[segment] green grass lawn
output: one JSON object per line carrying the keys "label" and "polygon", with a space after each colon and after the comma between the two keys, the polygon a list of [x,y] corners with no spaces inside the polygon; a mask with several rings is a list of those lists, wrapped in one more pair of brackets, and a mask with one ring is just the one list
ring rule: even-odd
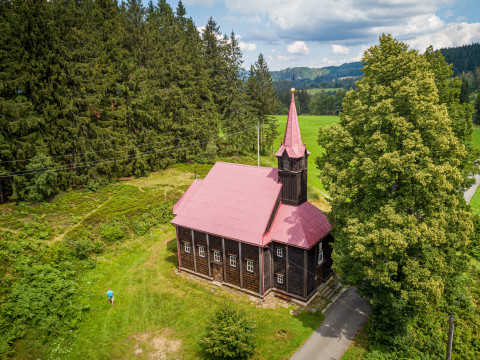
{"label": "green grass lawn", "polygon": [[[325,190],[318,176],[319,175],[319,171],[315,163],[316,158],[325,152],[324,148],[317,143],[319,128],[338,122],[340,117],[336,116],[313,116],[307,115],[307,116],[298,116],[302,140],[306,145],[307,150],[311,152],[311,153],[308,159],[308,183],[318,189],[324,192]],[[275,117],[279,120],[278,121],[280,134],[277,138],[274,144],[274,150],[277,151],[280,146],[280,143],[283,141],[287,117],[286,115],[279,115]]]}
{"label": "green grass lawn", "polygon": [[476,125],[474,125],[473,130],[473,137],[472,142],[475,148],[480,149],[480,126]]}
{"label": "green grass lawn", "polygon": [[[288,359],[324,319],[320,312],[300,311],[293,316],[290,312],[292,306],[281,300],[272,302],[273,308],[263,307],[257,298],[178,272],[177,252],[174,229],[169,223],[172,203],[178,199],[193,180],[195,169],[199,177],[204,177],[212,165],[196,165],[182,164],[144,178],[128,180],[102,187],[96,191],[74,190],[63,193],[51,201],[35,205],[21,204],[4,204],[0,206],[0,238],[8,232],[10,238],[31,242],[44,249],[60,246],[67,261],[79,262],[71,257],[68,249],[80,238],[102,244],[103,252],[90,254],[97,266],[84,269],[81,261],[75,281],[79,285],[73,299],[90,306],[76,330],[63,331],[60,336],[48,337],[33,328],[28,329],[24,337],[14,344],[15,359],[134,359],[138,358],[193,359],[205,358],[199,345],[207,320],[221,304],[233,302],[256,321],[256,350],[253,359]],[[103,224],[125,229],[125,237],[112,242],[103,238],[102,229]],[[166,204],[169,210],[167,219],[155,222],[151,215],[166,214],[161,211]],[[107,302],[106,292],[109,287],[115,292],[115,304],[112,308]],[[37,261],[35,257],[21,251],[19,261]],[[19,251],[14,245],[8,259],[14,261]],[[246,163],[257,161],[253,156]],[[13,271],[15,262],[8,264]]]}

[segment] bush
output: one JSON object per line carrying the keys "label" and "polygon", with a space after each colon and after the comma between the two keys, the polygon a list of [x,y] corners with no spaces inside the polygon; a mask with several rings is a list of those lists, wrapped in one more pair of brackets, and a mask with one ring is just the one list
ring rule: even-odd
{"label": "bush", "polygon": [[109,243],[112,243],[121,240],[125,238],[127,233],[126,232],[125,228],[114,224],[104,224],[100,226],[100,232],[102,239]]}
{"label": "bush", "polygon": [[254,334],[255,324],[251,319],[247,318],[244,312],[237,309],[233,306],[228,304],[221,307],[208,322],[205,336],[199,341],[206,354],[215,359],[246,359],[252,355],[255,349]]}

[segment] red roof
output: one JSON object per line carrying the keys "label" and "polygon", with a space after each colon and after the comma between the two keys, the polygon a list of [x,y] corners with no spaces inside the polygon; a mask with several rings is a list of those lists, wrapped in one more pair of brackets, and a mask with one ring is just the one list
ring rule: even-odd
{"label": "red roof", "polygon": [[292,96],[290,106],[283,143],[276,154],[276,156],[282,156],[283,152],[287,151],[288,156],[291,158],[299,158],[304,156],[306,149],[302,142],[296,108],[294,100],[294,90],[292,90]]}
{"label": "red roof", "polygon": [[272,240],[278,242],[302,248],[309,249],[330,232],[330,225],[326,216],[323,212],[308,202],[306,202],[298,206],[293,206],[281,204],[269,233],[265,235],[264,241],[267,243]]}
{"label": "red roof", "polygon": [[183,208],[190,200],[194,194],[202,184],[203,180],[199,179],[195,179],[193,183],[191,184],[187,190],[177,202],[173,207],[173,214],[175,215],[183,209]]}
{"label": "red roof", "polygon": [[175,206],[174,211],[176,216],[171,223],[177,225],[224,237],[241,241],[263,247],[263,236],[265,232],[272,212],[280,193],[282,185],[277,182],[278,170],[272,168],[217,162],[212,168],[203,181],[193,183],[186,193]]}

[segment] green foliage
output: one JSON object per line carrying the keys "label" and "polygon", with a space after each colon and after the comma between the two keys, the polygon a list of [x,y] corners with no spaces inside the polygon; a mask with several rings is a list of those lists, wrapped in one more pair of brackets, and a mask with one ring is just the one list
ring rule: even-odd
{"label": "green foliage", "polygon": [[212,318],[208,321],[208,325],[205,336],[201,339],[200,343],[205,353],[214,359],[247,359],[253,354],[255,347],[255,323],[247,317],[245,313],[239,310],[234,305],[226,304],[218,309]]}
{"label": "green foliage", "polygon": [[15,177],[13,186],[14,192],[11,199],[15,201],[22,200],[26,200],[30,202],[38,202],[50,199],[58,193],[57,182],[58,175],[54,168],[56,164],[52,160],[52,159],[43,155],[39,155],[34,157],[26,167],[25,171],[28,175],[20,177]]}
{"label": "green foliage", "polygon": [[200,153],[195,156],[195,161],[200,164],[214,164],[215,162],[217,152],[217,148],[216,144],[212,141],[211,141],[207,144],[207,148],[204,151]]}
{"label": "green foliage", "polygon": [[275,139],[279,135],[277,120],[270,115],[275,114],[278,107],[272,80],[268,67],[263,54],[260,54],[255,64],[251,66],[248,80],[246,85],[247,89],[247,93],[249,100],[250,112],[253,118],[259,121],[260,131],[260,148],[263,154],[266,149],[270,150]]}
{"label": "green foliage", "polygon": [[112,224],[102,224],[100,227],[100,232],[102,239],[108,243],[112,243],[125,239],[127,235],[126,229],[120,225],[114,223]]}
{"label": "green foliage", "polygon": [[77,288],[76,283],[71,279],[74,275],[73,271],[56,269],[50,265],[37,265],[31,266],[27,264],[21,266],[16,270],[22,277],[15,285],[13,290],[0,309],[0,328],[2,335],[0,339],[0,356],[8,351],[8,345],[17,338],[22,337],[29,328],[33,328],[47,336],[53,334],[59,334],[69,329],[75,329],[82,316],[83,311],[88,310],[88,306],[79,302],[75,295]]}
{"label": "green foliage", "polygon": [[329,214],[335,237],[333,257],[335,270],[343,280],[356,286],[361,294],[369,299],[372,310],[372,321],[369,333],[373,344],[381,344],[391,350],[400,346],[411,332],[409,327],[413,321],[440,309],[447,310],[457,289],[447,285],[460,277],[468,266],[464,254],[473,230],[471,215],[462,196],[462,190],[465,185],[468,162],[466,147],[471,131],[464,127],[462,131],[455,124],[467,124],[469,109],[458,103],[460,82],[448,80],[449,68],[438,54],[427,51],[424,56],[388,35],[381,35],[380,44],[367,50],[363,58],[365,76],[357,84],[357,90],[348,92],[344,100],[340,123],[320,130],[319,143],[325,146],[326,154],[317,160],[322,180],[332,199],[332,210]]}
{"label": "green foliage", "polygon": [[474,105],[475,113],[473,118],[475,124],[480,125],[480,92],[479,92],[476,97],[476,99]]}

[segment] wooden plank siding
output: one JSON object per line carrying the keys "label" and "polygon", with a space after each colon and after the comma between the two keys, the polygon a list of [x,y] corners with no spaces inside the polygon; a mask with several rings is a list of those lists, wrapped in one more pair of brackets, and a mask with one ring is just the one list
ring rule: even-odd
{"label": "wooden plank siding", "polygon": [[[226,277],[225,282],[236,286],[241,287],[240,278],[240,268],[239,253],[239,249],[238,242],[233,240],[225,239],[225,244],[226,266]],[[235,257],[235,266],[232,266],[230,259],[231,256]]]}
{"label": "wooden plank siding", "polygon": [[272,276],[272,254],[271,245],[270,245],[264,248],[264,282],[265,292],[271,288],[273,287]]}
{"label": "wooden plank siding", "polygon": [[[243,288],[259,294],[259,285],[260,277],[259,270],[260,272],[259,253],[259,247],[250,244],[242,243],[242,266],[243,284]],[[247,260],[253,261],[253,272],[247,271]]]}
{"label": "wooden plank siding", "polygon": [[[177,244],[179,244],[179,250],[181,269],[189,271],[210,279],[215,278],[225,284],[260,296],[272,290],[277,291],[299,299],[305,300],[313,294],[317,287],[316,275],[318,266],[319,243],[308,250],[298,248],[274,242],[263,248],[256,246],[177,226]],[[332,236],[328,234],[321,242],[325,260],[323,264],[324,280],[332,274],[331,268]],[[220,251],[220,261],[214,261],[214,250]],[[247,261],[253,261],[253,272],[247,270]],[[218,267],[214,276],[213,269],[214,264],[221,267],[221,280]],[[190,244],[190,253],[185,252],[185,243]],[[283,275],[283,283],[279,283],[276,275]],[[235,267],[230,263],[230,256],[235,257]],[[200,248],[204,247],[204,256],[201,256]],[[277,255],[277,249],[282,250],[282,256]],[[262,266],[264,271],[262,276]]]}
{"label": "wooden plank siding", "polygon": [[[192,237],[191,230],[189,229],[178,227],[178,240],[180,247],[180,251],[179,251],[181,259],[182,267],[189,270],[194,271],[194,264],[192,242]],[[190,246],[190,253],[185,252],[185,243],[188,243]]]}
{"label": "wooden plank siding", "polygon": [[[204,232],[194,231],[195,250],[196,260],[196,271],[206,276],[209,276],[209,266],[207,254],[208,250],[206,235]],[[202,257],[200,252],[200,248],[204,248],[204,256]]]}
{"label": "wooden plank siding", "polygon": [[[272,242],[273,251],[272,255],[273,261],[273,287],[282,290],[286,291],[286,246],[282,244]],[[283,284],[280,284],[277,280],[277,275],[284,275]],[[282,250],[282,257],[278,257],[277,253],[278,248]]]}
{"label": "wooden plank siding", "polygon": [[304,270],[303,266],[304,262],[304,250],[302,249],[290,246],[288,249],[288,275],[287,273],[288,285],[287,292],[298,296],[303,298],[304,288],[303,290],[304,276]]}
{"label": "wooden plank siding", "polygon": [[316,287],[316,280],[315,276],[317,269],[318,244],[309,249],[307,254],[307,294],[310,294]]}

